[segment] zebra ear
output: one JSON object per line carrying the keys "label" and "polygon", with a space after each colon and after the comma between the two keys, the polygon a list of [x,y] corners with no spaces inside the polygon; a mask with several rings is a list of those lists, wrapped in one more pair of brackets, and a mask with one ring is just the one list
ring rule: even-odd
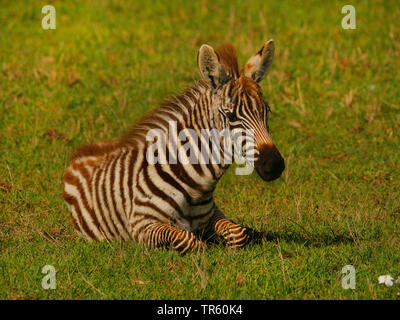
{"label": "zebra ear", "polygon": [[274,44],[273,40],[269,40],[257,53],[248,60],[244,67],[244,75],[258,82],[262,81],[266,76],[269,72],[273,60],[274,52]]}
{"label": "zebra ear", "polygon": [[228,77],[221,63],[220,58],[215,50],[210,46],[204,43],[200,48],[198,53],[197,60],[198,65],[200,73],[202,77],[211,88],[214,94],[224,83],[227,83]]}

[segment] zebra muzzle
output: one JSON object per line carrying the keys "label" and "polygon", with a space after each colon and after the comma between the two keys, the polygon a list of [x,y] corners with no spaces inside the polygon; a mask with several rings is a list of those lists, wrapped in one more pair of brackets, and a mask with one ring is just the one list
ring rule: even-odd
{"label": "zebra muzzle", "polygon": [[276,179],[280,177],[285,168],[285,163],[283,158],[277,148],[273,144],[269,145],[263,144],[259,149],[259,157],[255,164],[255,168],[260,177],[265,181],[271,181]]}

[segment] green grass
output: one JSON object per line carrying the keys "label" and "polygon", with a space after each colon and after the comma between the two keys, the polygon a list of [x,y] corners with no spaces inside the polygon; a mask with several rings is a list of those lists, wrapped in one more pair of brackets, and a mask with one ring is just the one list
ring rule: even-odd
{"label": "green grass", "polygon": [[[399,147],[400,117],[400,35],[398,28],[400,10],[397,1],[356,1],[357,30],[341,29],[341,9],[347,2],[326,2],[308,1],[301,4],[290,1],[203,1],[199,2],[173,1],[104,1],[51,1],[57,12],[57,30],[41,29],[41,7],[48,2],[12,1],[2,5],[0,15],[0,293],[2,299],[292,299],[395,299],[400,286],[387,287],[378,284],[378,276],[384,274],[400,277],[400,151]],[[273,112],[269,120],[273,138],[286,160],[287,168],[280,180],[265,184],[254,172],[251,176],[235,176],[232,167],[220,182],[215,193],[217,203],[227,217],[256,229],[268,231],[273,240],[237,251],[220,246],[211,247],[202,254],[191,254],[181,257],[176,253],[164,250],[149,251],[130,243],[86,243],[74,233],[67,209],[62,199],[62,175],[71,153],[79,144],[117,138],[125,132],[133,122],[168,96],[181,91],[199,77],[196,62],[197,49],[204,43],[215,45],[228,41],[236,45],[241,66],[269,38],[275,39],[276,53],[271,73],[262,86]],[[43,290],[41,268],[49,264],[57,269],[57,290]],[[343,290],[341,268],[350,264],[356,268],[356,290]]]}

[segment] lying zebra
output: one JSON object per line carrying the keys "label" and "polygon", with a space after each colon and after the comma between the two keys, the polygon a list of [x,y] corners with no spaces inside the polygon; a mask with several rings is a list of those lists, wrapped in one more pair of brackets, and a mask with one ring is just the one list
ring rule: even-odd
{"label": "lying zebra", "polygon": [[[70,210],[74,227],[78,233],[88,239],[98,240],[115,239],[137,241],[151,248],[162,246],[171,247],[183,254],[189,250],[203,247],[207,241],[217,235],[224,238],[228,246],[234,248],[243,247],[256,232],[229,221],[218,209],[213,200],[213,192],[218,181],[230,165],[224,159],[218,163],[197,163],[177,161],[161,162],[150,162],[147,156],[154,143],[148,139],[149,131],[156,129],[167,137],[171,128],[171,123],[175,123],[178,131],[189,129],[199,137],[203,129],[238,129],[254,132],[254,139],[245,143],[246,150],[252,149],[254,153],[249,152],[257,172],[263,180],[270,181],[279,178],[285,167],[283,158],[271,140],[267,123],[269,107],[263,97],[259,83],[269,72],[274,53],[274,43],[270,39],[245,65],[243,70],[239,71],[236,55],[233,47],[229,44],[223,45],[216,50],[208,45],[201,45],[197,60],[202,80],[182,94],[164,103],[142,119],[120,140],[93,144],[78,148],[72,156],[70,164],[63,176],[65,186],[63,196]],[[207,157],[213,153],[212,146],[202,143],[202,151]],[[167,153],[173,154],[172,145],[170,141],[164,144]],[[230,145],[222,144],[217,151],[222,155]],[[189,150],[201,151],[199,146],[190,145]],[[183,147],[183,142],[179,138],[175,147]],[[158,136],[157,141],[161,143],[162,137]],[[162,156],[156,152],[155,158]]]}

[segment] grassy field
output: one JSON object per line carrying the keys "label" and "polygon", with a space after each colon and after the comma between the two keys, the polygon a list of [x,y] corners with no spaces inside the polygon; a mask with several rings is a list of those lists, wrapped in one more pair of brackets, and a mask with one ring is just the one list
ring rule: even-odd
{"label": "grassy field", "polygon": [[[387,287],[377,282],[380,275],[400,276],[400,104],[400,33],[398,27],[400,11],[397,1],[360,1],[356,3],[357,30],[344,30],[341,26],[343,2],[246,1],[152,1],[93,1],[52,1],[57,13],[56,30],[42,30],[41,25],[43,1],[14,1],[3,3],[0,15],[0,299],[395,299],[400,286]],[[219,183],[215,194],[217,203],[227,217],[243,224],[269,233],[271,240],[261,245],[253,244],[243,250],[232,251],[218,244],[201,253],[180,257],[177,253],[164,250],[149,251],[130,243],[86,243],[74,233],[67,209],[62,199],[62,175],[72,151],[80,144],[119,137],[140,117],[170,95],[178,93],[199,78],[196,61],[197,50],[203,42],[215,45],[228,41],[236,46],[241,66],[269,38],[275,39],[276,53],[271,73],[262,86],[273,112],[270,118],[270,128],[275,142],[285,158],[287,167],[281,178],[271,183],[265,183],[254,173],[250,176],[235,176],[232,167]],[[51,264],[57,269],[57,290],[43,290],[41,268]],[[341,268],[352,264],[356,271],[356,290],[343,290]]]}

